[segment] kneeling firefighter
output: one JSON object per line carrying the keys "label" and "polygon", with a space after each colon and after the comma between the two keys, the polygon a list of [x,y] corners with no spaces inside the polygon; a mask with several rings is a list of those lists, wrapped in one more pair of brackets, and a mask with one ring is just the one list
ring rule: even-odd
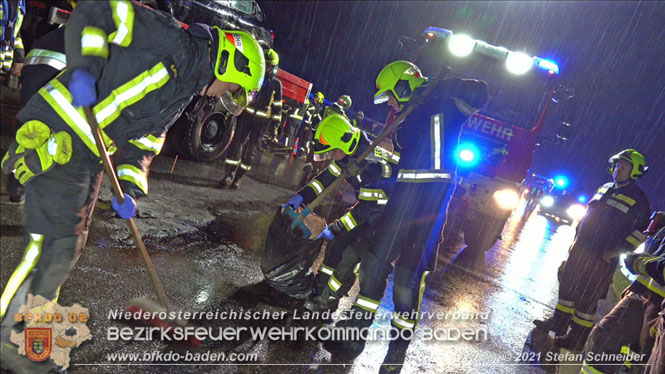
{"label": "kneeling firefighter", "polygon": [[[0,299],[2,322],[0,329],[3,367],[10,366],[12,371],[36,373],[48,371],[48,362],[36,363],[24,357],[13,357],[10,333],[26,326],[14,321],[14,315],[32,293],[53,301],[81,253],[101,184],[102,170],[100,155],[82,107],[89,107],[96,118],[103,139],[109,150],[131,147],[157,149],[161,146],[150,135],[165,132],[196,94],[218,97],[231,113],[239,114],[261,85],[265,64],[258,42],[248,33],[194,25],[185,31],[173,17],[144,8],[131,1],[80,2],[69,18],[65,32],[68,69],[53,79],[28,101],[16,117],[22,124],[2,161],[2,172],[15,171],[16,178],[26,187],[25,216],[28,243],[22,260],[9,279]],[[147,193],[147,170],[136,167],[118,170],[119,177],[128,176],[137,188],[127,188],[122,204],[114,196],[112,205],[122,218],[132,218],[136,208],[135,199]],[[155,44],[155,35],[170,42]]]}
{"label": "kneeling firefighter", "polygon": [[[395,61],[384,68],[377,77],[375,103],[387,102],[392,107],[402,110],[407,103],[418,106],[393,133],[394,156],[399,158],[396,182],[390,198],[378,222],[368,253],[360,261],[360,292],[354,306],[353,318],[338,323],[337,327],[365,328],[370,326],[379,307],[389,276],[393,269],[392,263],[397,259],[397,269],[394,277],[393,296],[395,311],[392,323],[399,335],[392,337],[382,371],[397,372],[401,369],[412,334],[401,334],[403,330],[414,331],[420,314],[420,306],[425,288],[426,277],[434,267],[437,252],[436,243],[445,220],[445,212],[455,176],[454,152],[464,121],[486,103],[488,95],[487,84],[481,81],[450,78],[442,80],[430,90],[426,88],[427,78],[423,77],[417,66],[407,61]],[[360,354],[364,348],[365,340],[325,341],[323,346],[336,354],[352,358]]]}
{"label": "kneeling firefighter", "polygon": [[275,76],[279,62],[279,56],[274,50],[270,49],[265,52],[266,64],[264,82],[256,98],[242,113],[239,117],[235,133],[224,162],[224,175],[218,187],[237,189],[242,178],[251,168],[258,147],[265,131],[271,123],[280,123],[282,118],[282,85],[280,80]]}

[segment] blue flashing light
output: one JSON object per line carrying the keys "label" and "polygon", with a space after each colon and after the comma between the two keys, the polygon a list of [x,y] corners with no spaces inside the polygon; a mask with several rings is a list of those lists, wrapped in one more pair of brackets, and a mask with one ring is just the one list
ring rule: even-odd
{"label": "blue flashing light", "polygon": [[477,146],[471,143],[464,143],[459,145],[455,154],[456,161],[460,167],[472,167],[480,162],[480,151]]}
{"label": "blue flashing light", "polygon": [[585,195],[581,195],[578,197],[578,201],[583,203],[587,201],[587,197]]}
{"label": "blue flashing light", "polygon": [[556,178],[555,176],[554,183],[556,188],[564,189],[568,186],[569,182],[567,177],[563,176],[557,176]]}
{"label": "blue flashing light", "polygon": [[559,67],[554,61],[540,58],[538,57],[534,57],[534,59],[538,67],[544,70],[548,71],[549,74],[554,74],[558,75],[559,73]]}

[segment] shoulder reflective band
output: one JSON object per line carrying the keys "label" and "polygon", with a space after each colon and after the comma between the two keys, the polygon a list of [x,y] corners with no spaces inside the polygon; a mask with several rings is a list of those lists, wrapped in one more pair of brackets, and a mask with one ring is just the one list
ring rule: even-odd
{"label": "shoulder reflective band", "polygon": [[66,67],[66,55],[62,53],[54,51],[42,49],[32,49],[28,54],[24,62],[24,66],[31,65],[41,65],[41,64],[50,66],[59,71]]}
{"label": "shoulder reflective band", "polygon": [[637,281],[641,284],[648,288],[651,291],[664,298],[665,298],[665,286],[662,286],[652,278],[648,277],[645,276],[641,274],[637,276]]}
{"label": "shoulder reflective band", "polygon": [[383,205],[387,203],[388,197],[382,189],[374,189],[360,188],[359,193],[358,199],[361,200],[372,201],[376,201],[378,205]]}
{"label": "shoulder reflective band", "polygon": [[431,130],[430,135],[431,139],[432,161],[432,165],[433,169],[439,170],[442,168],[441,161],[441,125],[443,122],[443,114],[438,114],[431,117]]}
{"label": "shoulder reflective band", "polygon": [[0,320],[3,318],[12,299],[20,286],[36,264],[41,254],[44,236],[39,234],[30,233],[30,241],[25,249],[23,257],[17,268],[13,272],[7,283],[0,299]]}
{"label": "shoulder reflective band", "polygon": [[108,36],[109,42],[123,47],[127,47],[131,44],[133,35],[134,18],[135,16],[133,7],[130,1],[123,0],[119,1],[109,1],[112,9],[112,16],[116,26],[117,30],[113,32]]}
{"label": "shoulder reflective band", "polygon": [[626,195],[622,194],[617,194],[615,193],[611,196],[617,199],[622,201],[630,206],[633,206],[636,202],[637,201],[633,199]]}
{"label": "shoulder reflective band", "polygon": [[145,173],[137,167],[132,165],[126,164],[117,166],[117,171],[118,179],[130,182],[138,186],[144,194],[148,195],[148,186],[147,177]]}
{"label": "shoulder reflective band", "polygon": [[370,312],[375,313],[379,310],[380,302],[376,301],[364,296],[360,295],[359,294],[355,304],[355,305],[365,310]]}
{"label": "shoulder reflective band", "polygon": [[307,185],[307,186],[312,188],[315,192],[317,196],[325,189],[319,180],[315,179]]}
{"label": "shoulder reflective band", "polygon": [[328,285],[332,291],[337,292],[342,285],[341,282],[338,281],[334,275],[332,273],[329,279]]}
{"label": "shoulder reflective band", "polygon": [[580,312],[576,309],[573,316],[573,322],[584,327],[590,328],[593,327],[593,322],[595,318],[595,314],[588,314]]}
{"label": "shoulder reflective band", "polygon": [[333,176],[337,177],[341,175],[342,170],[334,161],[329,165],[328,170]]}
{"label": "shoulder reflective band", "polygon": [[591,200],[597,200],[601,199],[603,195],[607,192],[609,188],[609,184],[605,184],[599,188],[598,189],[594,195]]}
{"label": "shoulder reflective band", "polygon": [[321,272],[328,275],[332,275],[335,269],[328,266],[324,264],[322,264],[320,269],[318,270]]}
{"label": "shoulder reflective band", "polygon": [[573,314],[574,312],[574,302],[561,299],[559,299],[557,306],[556,304],[556,309],[564,313],[569,314]]}
{"label": "shoulder reflective band", "polygon": [[110,95],[96,105],[94,109],[100,128],[104,128],[120,116],[122,110],[127,107],[134,104],[142,99],[149,93],[162,87],[169,81],[170,77],[167,70],[161,61],[149,70],[142,73],[128,82],[113,90]]}
{"label": "shoulder reflective band", "polygon": [[352,231],[356,226],[357,228],[357,223],[350,210],[349,212],[345,213],[341,218],[340,216],[340,220],[344,226],[347,230],[348,231]]}
{"label": "shoulder reflective band", "polygon": [[400,317],[398,313],[394,313],[393,320],[392,318],[392,323],[397,327],[401,329],[414,329],[415,325],[415,321]]}
{"label": "shoulder reflective band", "polygon": [[638,230],[634,230],[629,236],[627,236],[625,240],[629,242],[634,248],[638,247],[642,242],[646,241],[647,237]]}
{"label": "shoulder reflective band", "polygon": [[96,27],[88,26],[83,28],[81,36],[81,52],[82,56],[95,56],[107,59],[109,54],[107,40],[106,42],[107,35],[103,30]]}
{"label": "shoulder reflective band", "polygon": [[610,198],[606,200],[606,202],[607,204],[619,210],[623,213],[628,213],[629,209],[630,208],[619,201]]}
{"label": "shoulder reflective band", "polygon": [[412,183],[446,181],[452,179],[452,175],[449,173],[445,173],[427,170],[413,170],[403,169],[398,171],[397,182],[408,182]]}
{"label": "shoulder reflective band", "polygon": [[165,141],[165,136],[157,137],[151,134],[150,134],[146,136],[138,139],[133,139],[128,142],[132,144],[138,148],[147,151],[155,153],[156,156],[160,153]]}
{"label": "shoulder reflective band", "polygon": [[[57,79],[53,79],[38,91],[39,93],[56,112],[79,137],[89,149],[94,154],[99,157],[99,153],[90,127],[85,118],[82,108],[75,109],[71,103],[72,98],[70,92]],[[100,127],[104,141],[109,148],[112,144],[112,141],[104,132]]]}

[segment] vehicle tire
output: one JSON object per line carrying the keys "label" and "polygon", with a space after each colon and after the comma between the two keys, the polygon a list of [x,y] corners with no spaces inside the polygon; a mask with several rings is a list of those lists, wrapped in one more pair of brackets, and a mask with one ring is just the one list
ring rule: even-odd
{"label": "vehicle tire", "polygon": [[204,114],[201,120],[196,120],[189,123],[183,142],[183,148],[186,154],[196,161],[211,161],[220,157],[226,150],[232,141],[235,130],[236,122],[236,118],[228,113],[224,113],[217,111],[211,111]]}

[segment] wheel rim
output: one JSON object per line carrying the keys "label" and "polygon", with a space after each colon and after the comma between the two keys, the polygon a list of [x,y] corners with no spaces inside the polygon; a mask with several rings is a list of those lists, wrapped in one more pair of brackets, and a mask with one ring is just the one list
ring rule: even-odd
{"label": "wheel rim", "polygon": [[216,118],[219,116],[213,115],[206,120],[203,126],[201,133],[201,146],[204,151],[213,151],[217,147],[218,147],[224,136],[224,128],[222,118]]}

